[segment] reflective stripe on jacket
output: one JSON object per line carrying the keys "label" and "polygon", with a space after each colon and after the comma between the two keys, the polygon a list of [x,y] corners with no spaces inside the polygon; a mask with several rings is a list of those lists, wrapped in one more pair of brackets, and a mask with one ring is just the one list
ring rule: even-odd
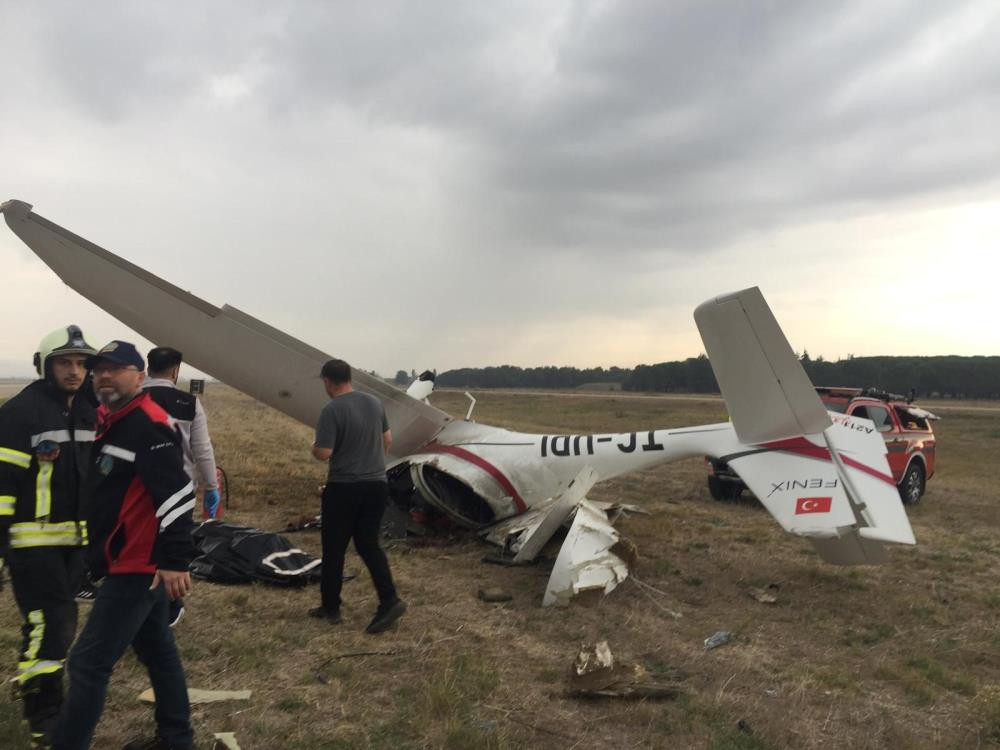
{"label": "reflective stripe on jacket", "polygon": [[117,412],[109,413],[102,407],[97,439],[94,444],[93,468],[88,478],[88,493],[90,498],[88,563],[93,577],[125,573],[151,573],[158,569],[186,571],[194,555],[192,510],[195,504],[194,486],[185,472],[177,434],[170,426],[168,414],[143,392]]}
{"label": "reflective stripe on jacket", "polygon": [[[0,545],[8,535],[12,546],[76,546],[84,543],[85,533],[76,526],[85,515],[83,488],[84,473],[89,465],[95,430],[96,415],[89,383],[85,383],[68,408],[63,394],[45,380],[34,382],[0,406]],[[54,461],[39,461],[36,454],[39,445],[46,441],[57,444],[60,452]]]}

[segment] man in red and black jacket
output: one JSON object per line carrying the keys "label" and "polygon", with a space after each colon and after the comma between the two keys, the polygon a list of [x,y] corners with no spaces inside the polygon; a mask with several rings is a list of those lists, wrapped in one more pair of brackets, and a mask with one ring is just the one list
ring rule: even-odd
{"label": "man in red and black jacket", "polygon": [[191,582],[188,567],[195,554],[191,536],[195,491],[185,469],[177,434],[170,426],[168,415],[142,389],[145,362],[132,344],[114,340],[86,361],[100,406],[88,484],[89,571],[94,580],[103,578],[89,618],[68,657],[70,687],[50,743],[57,750],[88,748],[102,711],[112,669],[130,645],[147,669],[156,697],[157,736],[128,743],[125,750],[187,750],[194,745],[185,675],[168,623],[168,599],[177,599],[190,592]]}

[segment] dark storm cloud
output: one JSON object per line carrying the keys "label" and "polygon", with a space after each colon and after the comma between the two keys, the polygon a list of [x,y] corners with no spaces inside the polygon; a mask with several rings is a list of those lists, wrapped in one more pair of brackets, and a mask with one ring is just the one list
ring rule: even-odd
{"label": "dark storm cloud", "polygon": [[42,22],[34,15],[33,30],[48,47],[47,61],[59,86],[96,117],[114,120],[167,109],[204,88],[213,75],[256,71],[254,96],[275,119],[348,109],[374,122],[428,130],[465,152],[468,192],[456,199],[458,222],[498,213],[491,242],[512,249],[698,250],[748,231],[803,221],[868,204],[972,186],[996,178],[1000,149],[992,133],[1000,103],[999,13],[990,3],[757,3],[570,2],[560,8],[532,3],[224,4],[118,4],[100,14],[73,2]]}
{"label": "dark storm cloud", "polygon": [[620,3],[604,13],[579,20],[558,46],[559,82],[551,102],[520,132],[513,132],[520,147],[515,153],[496,150],[499,181],[521,222],[558,244],[598,242],[620,246],[702,246],[741,230],[806,220],[840,206],[965,186],[996,177],[998,148],[990,133],[998,102],[996,21],[960,41],[928,69],[902,69],[880,82],[879,71],[966,9],[951,5],[931,6],[923,15],[910,6],[783,4],[764,14],[753,4],[694,4],[667,9],[660,3]]}
{"label": "dark storm cloud", "polygon": [[[997,14],[984,4],[977,28],[975,4],[825,3],[770,4],[623,2],[569,4],[559,18],[537,18],[528,6],[400,4],[332,12],[324,5],[290,8],[279,33],[265,43],[275,86],[266,93],[281,110],[350,105],[374,119],[436,130],[468,150],[478,183],[476,196],[465,196],[470,212],[504,212],[494,240],[508,247],[654,249],[701,248],[744,231],[803,221],[874,202],[967,187],[995,178],[999,149],[993,136],[1000,68]],[[536,58],[517,59],[519,37],[534,35],[539,42],[527,48]]]}

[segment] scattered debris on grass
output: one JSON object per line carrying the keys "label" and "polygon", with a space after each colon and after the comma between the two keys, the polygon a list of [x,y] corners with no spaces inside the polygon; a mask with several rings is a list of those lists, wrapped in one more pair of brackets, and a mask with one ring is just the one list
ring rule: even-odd
{"label": "scattered debris on grass", "polygon": [[497,587],[489,587],[478,589],[478,598],[484,602],[491,603],[499,603],[511,601],[513,597],[509,592],[504,589]]}
{"label": "scattered debris on grass", "polygon": [[292,533],[312,529],[320,530],[322,528],[321,515],[316,515],[312,516],[300,515],[294,520],[287,523],[282,533]]}
{"label": "scattered debris on grass", "polygon": [[704,646],[707,651],[729,643],[731,639],[731,633],[728,631],[718,631],[711,636],[705,639]]}
{"label": "scattered debris on grass", "polygon": [[607,641],[599,641],[592,645],[584,645],[577,655],[569,677],[569,695],[575,697],[610,697],[634,699],[675,699],[681,692],[678,683],[666,683],[653,681],[641,665],[634,663],[628,664],[616,663]]}
{"label": "scattered debris on grass", "polygon": [[765,588],[748,588],[747,593],[750,597],[763,604],[775,604],[778,600],[777,596],[778,584],[771,583]]}

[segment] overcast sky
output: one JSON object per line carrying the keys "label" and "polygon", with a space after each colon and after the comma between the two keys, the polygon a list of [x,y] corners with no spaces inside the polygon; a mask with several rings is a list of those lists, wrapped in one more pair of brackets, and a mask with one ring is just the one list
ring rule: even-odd
{"label": "overcast sky", "polygon": [[[5,3],[0,33],[0,199],[25,199],[38,213],[211,302],[231,304],[357,366],[391,375],[398,369],[497,365],[627,366],[694,356],[703,350],[690,313],[699,302],[718,294],[758,284],[796,350],[833,359],[851,354],[1000,354],[997,296],[1000,277],[1000,5],[994,2],[503,2],[110,2],[97,5],[75,2]],[[135,335],[71,291],[1,224],[0,375],[27,374],[39,338],[58,325],[76,321],[94,345]]]}

